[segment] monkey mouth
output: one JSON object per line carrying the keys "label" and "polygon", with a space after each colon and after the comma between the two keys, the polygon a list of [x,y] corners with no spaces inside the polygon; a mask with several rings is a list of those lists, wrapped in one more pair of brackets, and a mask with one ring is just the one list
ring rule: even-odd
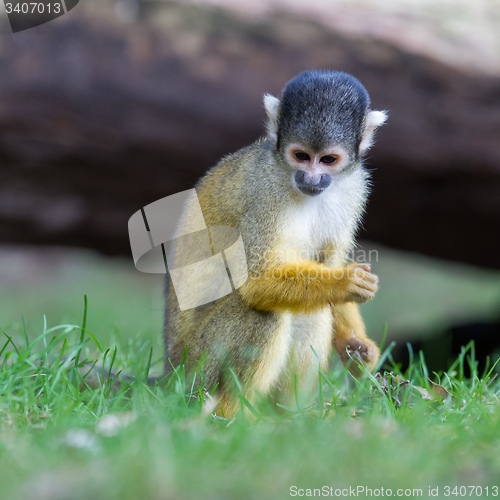
{"label": "monkey mouth", "polygon": [[322,188],[311,186],[304,185],[302,186],[297,186],[300,191],[304,194],[311,196],[316,196],[322,193],[325,189],[326,188]]}

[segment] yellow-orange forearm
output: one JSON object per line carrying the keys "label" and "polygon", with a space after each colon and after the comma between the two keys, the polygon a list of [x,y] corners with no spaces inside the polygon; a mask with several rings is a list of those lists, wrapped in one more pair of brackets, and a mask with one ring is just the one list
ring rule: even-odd
{"label": "yellow-orange forearm", "polygon": [[339,304],[350,302],[364,302],[372,297],[377,289],[377,278],[357,264],[352,264],[346,267],[329,267],[323,264],[312,261],[297,261],[288,263],[283,263],[270,266],[257,276],[251,276],[240,289],[241,294],[250,306],[262,310],[287,310],[297,313],[315,311],[330,303]]}

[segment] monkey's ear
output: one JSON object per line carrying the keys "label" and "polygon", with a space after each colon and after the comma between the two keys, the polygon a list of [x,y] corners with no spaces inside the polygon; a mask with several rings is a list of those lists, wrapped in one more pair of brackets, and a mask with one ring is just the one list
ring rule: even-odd
{"label": "monkey's ear", "polygon": [[267,124],[267,132],[271,139],[275,141],[277,140],[278,124],[278,116],[279,112],[280,100],[270,94],[264,94],[264,105],[268,119]]}
{"label": "monkey's ear", "polygon": [[375,111],[370,110],[367,114],[365,120],[365,124],[363,133],[359,148],[359,153],[362,154],[366,152],[370,148],[373,143],[374,137],[374,133],[377,128],[384,124],[388,117],[385,111]]}

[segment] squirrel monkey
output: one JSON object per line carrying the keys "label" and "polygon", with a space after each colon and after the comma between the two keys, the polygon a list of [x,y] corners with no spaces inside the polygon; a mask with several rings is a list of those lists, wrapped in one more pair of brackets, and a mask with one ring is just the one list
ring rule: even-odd
{"label": "squirrel monkey", "polygon": [[[367,336],[357,305],[372,299],[377,289],[378,279],[366,264],[346,263],[347,254],[354,247],[354,236],[362,215],[369,190],[368,174],[361,160],[372,143],[375,131],[387,118],[385,112],[371,110],[368,93],[357,79],[343,72],[314,70],[301,73],[285,86],[280,99],[268,94],[263,97],[267,117],[267,135],[253,144],[224,158],[199,181],[195,188],[207,226],[233,226],[241,232],[249,269],[249,277],[243,285],[232,293],[207,305],[181,311],[172,284],[167,282],[165,341],[167,363],[172,366],[180,365],[188,345],[186,368],[193,371],[197,360],[202,359],[207,390],[217,387],[218,413],[231,419],[240,408],[236,376],[246,398],[252,402],[259,393],[285,405],[295,405],[295,380],[297,375],[299,395],[310,395],[317,385],[318,357],[321,369],[326,369],[333,347],[346,364],[352,357],[372,370],[379,360],[379,348]],[[181,230],[190,228],[190,207],[186,206],[180,224]],[[356,376],[360,370],[355,362],[349,367]],[[182,253],[195,249],[181,248]]]}

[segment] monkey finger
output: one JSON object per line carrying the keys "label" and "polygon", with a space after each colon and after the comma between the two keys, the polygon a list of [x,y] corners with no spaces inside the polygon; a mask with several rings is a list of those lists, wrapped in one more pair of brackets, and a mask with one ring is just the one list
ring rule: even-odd
{"label": "monkey finger", "polygon": [[363,296],[367,300],[369,300],[373,298],[377,290],[377,288],[376,287],[370,288],[364,286],[358,288],[357,292]]}
{"label": "monkey finger", "polygon": [[364,361],[367,362],[371,360],[371,354],[367,351],[363,352],[362,351],[361,355]]}
{"label": "monkey finger", "polygon": [[351,280],[351,282],[355,287],[371,292],[375,293],[378,289],[378,286],[376,282],[362,280],[364,279],[355,278]]}
{"label": "monkey finger", "polygon": [[374,294],[364,293],[360,290],[359,292],[351,293],[349,297],[348,296],[348,301],[350,301],[354,302],[358,304],[362,304],[373,298]]}
{"label": "monkey finger", "polygon": [[350,350],[349,353],[351,357],[352,358],[357,361],[360,362],[362,362],[362,359],[359,351],[357,350],[353,350],[355,351]]}
{"label": "monkey finger", "polygon": [[379,279],[377,275],[370,273],[366,273],[364,277],[364,279],[370,282],[374,283],[378,283]]}
{"label": "monkey finger", "polygon": [[378,282],[378,276],[367,271],[363,268],[359,267],[352,269],[352,275],[365,280],[376,283]]}
{"label": "monkey finger", "polygon": [[370,273],[371,272],[371,268],[370,264],[365,263],[361,263],[357,266]]}

